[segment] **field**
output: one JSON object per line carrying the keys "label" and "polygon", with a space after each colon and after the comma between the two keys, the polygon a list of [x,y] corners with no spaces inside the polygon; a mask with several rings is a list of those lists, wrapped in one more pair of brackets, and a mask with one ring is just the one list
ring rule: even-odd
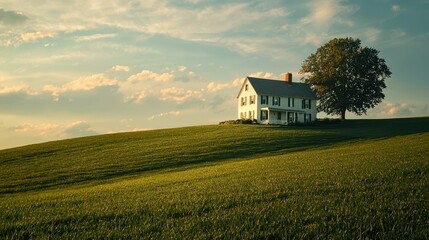
{"label": "field", "polygon": [[360,238],[381,239],[429,239],[429,118],[382,120],[353,120],[338,124],[288,127],[249,125],[214,125],[105,135],[45,143],[0,151],[0,239],[51,238],[71,239],[106,238],[196,239],[227,238],[253,239],[318,238],[353,239]]}

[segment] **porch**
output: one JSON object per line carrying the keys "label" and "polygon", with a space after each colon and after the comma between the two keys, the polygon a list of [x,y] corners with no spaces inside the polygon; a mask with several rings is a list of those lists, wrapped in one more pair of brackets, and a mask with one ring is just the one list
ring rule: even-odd
{"label": "porch", "polygon": [[263,107],[265,108],[261,108],[261,123],[264,124],[273,124],[286,125],[291,123],[295,123],[299,122],[299,118],[297,118],[305,112],[303,111],[288,109],[283,109],[267,107]]}

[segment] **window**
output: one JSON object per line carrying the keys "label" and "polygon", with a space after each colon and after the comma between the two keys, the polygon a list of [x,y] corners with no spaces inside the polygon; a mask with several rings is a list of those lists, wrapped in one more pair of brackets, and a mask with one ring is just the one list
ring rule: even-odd
{"label": "window", "polygon": [[261,94],[261,104],[268,104],[268,96],[262,96]]}
{"label": "window", "polygon": [[247,112],[249,113],[249,115],[248,119],[253,119],[252,114],[252,112],[251,111]]}
{"label": "window", "polygon": [[249,96],[249,104],[254,104],[256,99],[256,95],[252,95],[254,96]]}
{"label": "window", "polygon": [[311,109],[311,99],[303,99],[302,102],[302,109]]}
{"label": "window", "polygon": [[294,98],[288,98],[288,107],[294,107]]}
{"label": "window", "polygon": [[268,120],[268,111],[266,110],[261,110],[261,119],[262,121],[267,120]]}
{"label": "window", "polygon": [[273,105],[281,106],[280,105],[280,97],[273,97]]}
{"label": "window", "polygon": [[247,97],[242,97],[241,100],[241,106],[243,106],[247,104]]}
{"label": "window", "polygon": [[282,113],[280,112],[278,112],[277,115],[277,120],[281,120]]}
{"label": "window", "polygon": [[248,91],[248,84],[246,84],[245,87],[245,91]]}
{"label": "window", "polygon": [[311,114],[304,114],[304,123],[308,123],[311,122]]}

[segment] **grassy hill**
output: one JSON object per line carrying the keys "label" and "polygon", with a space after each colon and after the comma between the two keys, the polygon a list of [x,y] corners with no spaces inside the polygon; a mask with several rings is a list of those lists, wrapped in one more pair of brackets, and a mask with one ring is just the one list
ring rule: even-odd
{"label": "grassy hill", "polygon": [[0,238],[143,238],[288,238],[429,238],[429,139],[429,118],[384,120],[358,120],[337,124],[301,127],[289,127],[246,125],[205,126],[97,136],[45,143],[0,151]]}

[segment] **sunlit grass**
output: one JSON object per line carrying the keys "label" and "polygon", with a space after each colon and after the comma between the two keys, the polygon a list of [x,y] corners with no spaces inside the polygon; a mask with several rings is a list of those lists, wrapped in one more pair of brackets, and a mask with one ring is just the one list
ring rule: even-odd
{"label": "sunlit grass", "polygon": [[[376,137],[374,131],[365,135],[366,127],[338,133],[343,126],[333,129],[316,128],[294,129],[248,126],[230,126],[226,128],[206,127],[184,129],[182,137],[152,133],[154,138],[173,138],[181,143],[182,147],[199,146],[197,141],[186,144],[181,140],[196,138],[217,140],[219,146],[231,144],[222,141],[222,134],[230,141],[240,139],[261,148],[270,142],[286,148],[274,147],[239,155],[235,155],[215,146],[201,146],[200,150],[182,150],[178,147],[168,160],[191,158],[194,151],[204,156],[204,151],[219,151],[212,156],[232,156],[210,161],[199,160],[188,165],[171,165],[167,161],[164,169],[142,171],[126,178],[120,177],[119,173],[108,181],[98,181],[105,176],[97,172],[102,164],[93,163],[86,165],[87,171],[95,174],[92,182],[67,181],[56,187],[45,188],[36,182],[31,188],[31,181],[12,188],[8,186],[2,189],[15,189],[15,193],[3,193],[0,197],[0,238],[150,238],[197,239],[220,238],[335,238],[427,239],[429,235],[429,146],[429,134],[427,130],[416,134],[397,133],[397,137],[382,138],[382,132]],[[33,165],[33,169],[41,178],[54,179],[55,176],[43,176],[56,173],[61,164],[51,162],[52,157],[19,158],[19,153],[14,153],[17,158],[15,164],[36,161],[42,166]],[[237,132],[255,131],[265,135],[266,141],[260,144],[237,136]],[[113,142],[105,150],[120,152],[123,147],[133,143],[123,143],[113,135],[102,137]],[[293,148],[277,139],[291,140],[285,136],[293,136],[303,144],[307,139],[310,147],[305,150],[297,144]],[[65,146],[58,156],[65,156],[59,162],[74,160],[84,165],[83,160],[61,153],[72,151]],[[132,161],[129,153],[122,152],[131,159],[114,165],[126,168],[134,164],[138,167],[138,160]],[[77,179],[72,173],[81,174],[83,166],[64,172]],[[327,138],[331,144],[315,142],[316,138]],[[81,157],[94,157],[84,147]],[[73,140],[54,144],[80,144]],[[4,180],[14,179],[19,177],[3,175]],[[137,144],[126,151],[146,151],[134,149]],[[147,158],[140,158],[143,167]],[[1,174],[5,173],[3,160]],[[106,161],[102,163],[112,164],[113,160]],[[189,157],[181,157],[188,151]],[[206,137],[198,136],[205,131]]]}

